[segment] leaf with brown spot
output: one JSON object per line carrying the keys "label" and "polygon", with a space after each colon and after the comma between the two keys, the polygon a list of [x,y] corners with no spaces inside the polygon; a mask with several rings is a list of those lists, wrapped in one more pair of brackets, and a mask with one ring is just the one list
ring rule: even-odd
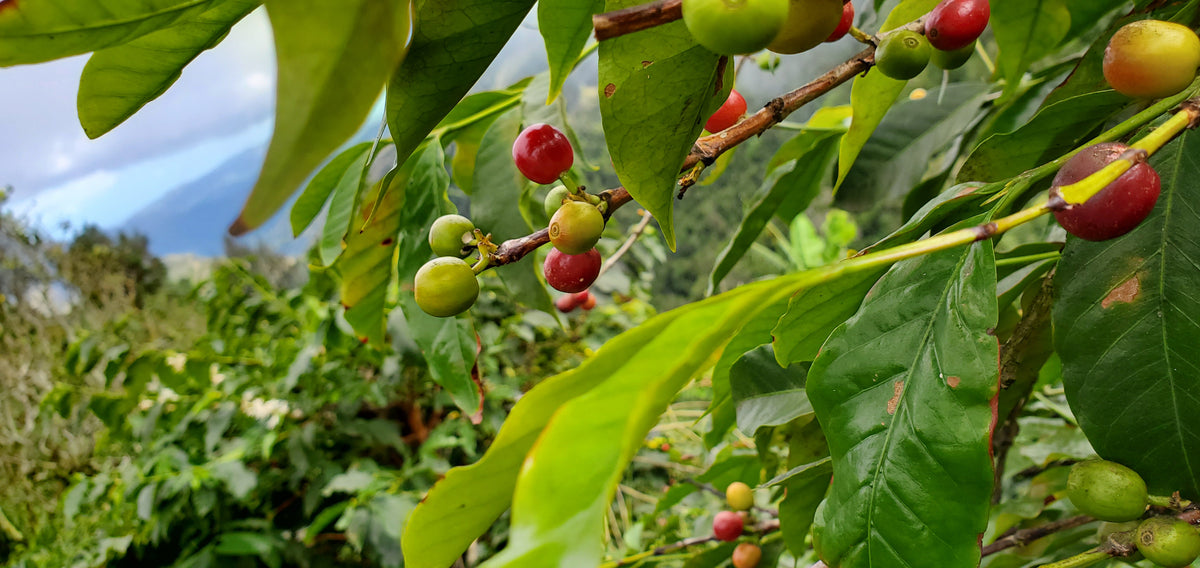
{"label": "leaf with brown spot", "polygon": [[1101,302],[1102,308],[1107,309],[1116,303],[1132,303],[1137,299],[1140,289],[1140,280],[1136,274],[1115,288]]}

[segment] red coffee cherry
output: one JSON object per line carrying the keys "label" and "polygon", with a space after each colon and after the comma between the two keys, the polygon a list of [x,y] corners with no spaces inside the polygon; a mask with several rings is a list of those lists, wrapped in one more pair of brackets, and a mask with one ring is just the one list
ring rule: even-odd
{"label": "red coffee cherry", "polygon": [[558,298],[555,302],[555,306],[561,313],[568,313],[579,307],[581,302],[577,294],[568,294]]}
{"label": "red coffee cherry", "polygon": [[720,132],[736,124],[745,113],[747,109],[747,104],[744,98],[735,90],[731,90],[727,99],[722,105],[707,121],[704,129],[711,133],[715,133]]}
{"label": "red coffee cherry", "polygon": [[599,273],[602,262],[599,252],[594,249],[578,255],[568,255],[557,249],[551,249],[544,262],[543,269],[548,284],[555,289],[563,292],[574,293],[582,292],[592,285]]}
{"label": "red coffee cherry", "polygon": [[1105,50],[1103,64],[1103,71],[1106,81],[1117,91],[1128,96],[1138,98],[1156,98],[1170,96],[1183,90],[1193,81],[1200,66],[1200,38],[1188,27],[1175,23],[1153,20],[1142,20],[1125,25],[1114,34]]}
{"label": "red coffee cherry", "polygon": [[752,543],[744,542],[737,546],[732,554],[732,563],[735,568],[755,568],[760,562],[762,555],[761,548]]}
{"label": "red coffee cherry", "polygon": [[[1085,202],[1055,212],[1055,216],[1060,225],[1071,234],[1089,241],[1102,241],[1120,236],[1132,230],[1148,216],[1160,195],[1161,183],[1158,173],[1148,164],[1143,162],[1135,165],[1113,182]],[[1091,146],[1082,150],[1068,161],[1060,170],[1054,179],[1049,195],[1058,196],[1060,187],[1078,182],[1118,158],[1129,147],[1120,143],[1110,142]]]}
{"label": "red coffee cherry", "polygon": [[840,22],[825,42],[834,42],[839,40],[845,36],[848,32],[853,23],[855,12],[852,2],[846,2],[843,6],[843,10]]}
{"label": "red coffee cherry", "polygon": [[721,511],[716,514],[713,523],[713,534],[717,539],[728,542],[736,540],[742,534],[744,526],[744,521],[740,515],[731,511]]}
{"label": "red coffee cherry", "polygon": [[581,309],[588,311],[592,310],[596,306],[597,300],[596,296],[589,291],[580,294],[587,294],[583,301],[580,305]]}
{"label": "red coffee cherry", "polygon": [[930,12],[925,24],[925,35],[934,48],[945,51],[950,51],[962,48],[979,38],[986,27],[990,17],[990,5],[988,0],[943,0]]}
{"label": "red coffee cherry", "polygon": [[528,127],[520,133],[513,145],[512,152],[513,158],[519,170],[529,179],[540,184],[551,184],[573,166],[573,150],[566,136],[556,128],[548,124],[540,123]]}

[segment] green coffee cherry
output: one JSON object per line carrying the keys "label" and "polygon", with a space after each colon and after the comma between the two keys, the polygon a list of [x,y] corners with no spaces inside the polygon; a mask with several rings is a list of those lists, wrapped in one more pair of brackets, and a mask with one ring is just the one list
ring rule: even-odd
{"label": "green coffee cherry", "polygon": [[899,80],[908,80],[917,76],[925,69],[929,62],[932,49],[923,35],[907,30],[902,30],[891,34],[882,40],[876,52],[876,65],[881,73],[891,78]]}
{"label": "green coffee cherry", "polygon": [[951,51],[944,51],[933,49],[930,56],[931,63],[940,68],[946,70],[952,70],[960,68],[967,63],[975,52],[976,42],[973,42],[962,48]]}
{"label": "green coffee cherry", "polygon": [[544,207],[547,217],[553,217],[554,213],[560,208],[570,192],[565,186],[560,184],[551,189],[548,193],[544,201]]}
{"label": "green coffee cherry", "polygon": [[432,316],[441,317],[451,317],[466,311],[473,305],[479,295],[479,285],[472,267],[460,258],[446,256],[434,259],[422,266],[415,275],[414,290],[416,302],[421,309]]}
{"label": "green coffee cherry", "polygon": [[1132,469],[1114,462],[1102,460],[1089,460],[1073,465],[1068,478],[1068,499],[1083,513],[1104,521],[1121,522],[1137,519],[1144,513],[1147,503],[1147,488],[1141,477]]}
{"label": "green coffee cherry", "polygon": [[471,253],[467,245],[474,237],[473,232],[475,228],[471,220],[459,215],[444,215],[435,220],[429,231],[429,243],[435,255],[440,257],[445,256],[464,257]]}
{"label": "green coffee cherry", "polygon": [[576,255],[585,253],[592,249],[599,240],[605,224],[603,216],[595,206],[589,203],[578,201],[567,201],[553,214],[549,227],[549,237],[552,244],[560,251],[569,255]]}
{"label": "green coffee cherry", "polygon": [[1169,517],[1155,517],[1143,521],[1137,530],[1135,541],[1140,552],[1150,561],[1165,568],[1183,568],[1191,565],[1200,555],[1200,532],[1197,528],[1182,520]]}

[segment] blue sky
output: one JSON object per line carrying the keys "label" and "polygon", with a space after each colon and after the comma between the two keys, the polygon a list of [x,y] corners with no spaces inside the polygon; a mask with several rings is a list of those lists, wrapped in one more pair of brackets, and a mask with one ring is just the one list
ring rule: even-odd
{"label": "blue sky", "polygon": [[0,69],[0,146],[0,186],[12,185],[15,193],[6,205],[46,229],[67,221],[76,227],[86,221],[111,229],[171,189],[206,174],[230,156],[265,142],[270,135],[274,100],[275,68],[270,27],[264,12],[259,10],[237,25],[223,43],[191,63],[173,87],[119,127],[96,140],[88,140],[78,122],[75,105],[80,73],[88,55],[41,64]]}

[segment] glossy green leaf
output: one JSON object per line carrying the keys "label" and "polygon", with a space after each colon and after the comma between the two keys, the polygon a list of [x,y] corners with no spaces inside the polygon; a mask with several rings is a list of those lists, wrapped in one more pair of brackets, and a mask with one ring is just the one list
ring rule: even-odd
{"label": "glossy green leaf", "polygon": [[863,253],[878,250],[914,240],[946,219],[952,214],[967,206],[984,202],[987,198],[1003,188],[1004,184],[963,183],[946,190],[920,208],[906,223],[881,240],[859,252]]}
{"label": "glossy green leaf", "polygon": [[[412,29],[410,0],[344,0],[336,3],[319,0],[267,0],[266,4],[274,33],[278,74],[275,128],[262,171],[239,217],[229,230],[236,236],[260,226],[276,212],[319,164],[362,126],[388,77],[404,57],[409,45]],[[408,158],[404,152],[399,159]]]}
{"label": "glossy green leaf", "polygon": [[329,267],[342,254],[344,247],[344,239],[354,221],[353,217],[355,206],[361,192],[364,172],[371,153],[369,148],[357,156],[341,174],[333,191],[329,209],[318,245],[321,264]]}
{"label": "glossy green leaf", "polygon": [[292,206],[290,213],[290,220],[293,236],[298,236],[315,220],[344,175],[356,164],[361,169],[363,156],[372,148],[373,142],[364,142],[346,149],[331,160],[313,177]]}
{"label": "glossy green leaf", "polygon": [[18,3],[9,2],[0,9],[0,67],[43,62],[102,49],[127,42],[169,26],[183,19],[197,15],[218,2],[214,0],[125,0],[72,2],[69,7],[56,0],[22,0]]}
{"label": "glossy green leaf", "polygon": [[380,183],[375,185],[373,192],[365,196],[364,203],[376,203],[377,193],[383,191],[383,197],[373,211],[363,211],[370,219],[365,226],[356,221],[345,239],[345,249],[334,266],[341,281],[341,301],[345,309],[344,316],[358,336],[378,346],[384,344],[388,290],[393,283],[394,261],[405,193],[404,189],[393,187],[397,183],[405,183],[405,179],[392,178],[391,184]]}
{"label": "glossy green leaf", "polygon": [[815,359],[821,346],[832,331],[855,313],[870,289],[883,274],[886,269],[875,269],[847,275],[825,286],[801,291],[791,298],[788,308],[773,330],[773,352],[779,365],[790,365]]}
{"label": "glossy green leaf", "polygon": [[798,419],[789,429],[788,436],[789,449],[787,463],[790,474],[782,482],[786,490],[784,498],[779,504],[780,529],[787,547],[797,558],[808,551],[807,541],[817,508],[827,492],[832,474],[832,463],[827,457],[829,452],[824,433],[819,423],[812,417]]}
{"label": "glossy green leaf", "polygon": [[828,565],[846,568],[929,566],[971,568],[980,565],[979,535],[987,528],[992,482],[990,438],[994,415],[991,405],[997,393],[998,343],[987,331],[996,325],[995,270],[990,240],[898,263],[876,286],[858,313],[830,336],[809,372],[808,393],[826,434],[835,468],[830,494],[818,512],[813,537],[818,552]]}
{"label": "glossy green leaf", "polygon": [[[499,118],[488,130],[481,142],[475,165],[475,174],[479,180],[487,180],[473,189],[472,214],[476,226],[493,237],[493,242],[498,243],[508,239],[522,237],[532,232],[534,228],[524,218],[520,209],[521,198],[536,186],[522,175],[513,161],[511,148],[521,129],[521,112],[515,108]],[[513,299],[523,304],[548,313],[556,314],[552,299],[545,285],[540,279],[535,254],[515,265],[505,266],[497,271]]]}
{"label": "glossy green leaf", "polygon": [[[907,82],[889,78],[877,70],[869,70],[866,75],[858,77],[854,80],[851,91],[852,122],[848,132],[842,137],[839,152],[839,170],[835,189],[840,186],[849,172],[861,150],[902,92]],[[939,0],[904,0],[890,13],[881,27],[880,32],[890,31],[918,18],[932,10],[937,4]]]}
{"label": "glossy green leaf", "polygon": [[1189,132],[1156,154],[1150,162],[1162,176],[1162,195],[1150,216],[1135,230],[1121,237],[1100,243],[1069,239],[1055,278],[1057,297],[1053,313],[1055,345],[1062,361],[1067,398],[1085,434],[1101,456],[1124,464],[1140,472],[1153,493],[1166,495],[1179,490],[1189,499],[1200,498],[1200,435],[1195,417],[1200,414],[1200,377],[1200,302],[1195,291],[1200,265],[1200,213],[1195,205],[1200,198],[1200,136]]}
{"label": "glossy green leaf", "polygon": [[1110,89],[1073,97],[1045,107],[1028,122],[1013,132],[991,136],[974,149],[958,173],[958,181],[1001,181],[1074,150],[1094,129],[1130,103],[1128,98]]}
{"label": "glossy green leaf", "polygon": [[717,260],[709,279],[707,294],[714,293],[724,278],[757,240],[766,226],[780,209],[786,207],[795,211],[803,211],[818,194],[831,163],[835,159],[840,132],[834,131],[817,131],[803,133],[796,138],[804,138],[809,150],[798,152],[795,159],[775,169],[768,175],[759,191],[757,200],[752,203],[732,239],[718,255]]}
{"label": "glossy green leaf", "polygon": [[[655,216],[670,250],[675,250],[675,235],[672,215],[677,177],[681,166],[710,115],[725,101],[732,86],[732,67],[719,64],[726,60],[696,44],[681,20],[604,41],[600,45],[599,66],[600,108],[608,150],[620,181],[638,203]],[[614,10],[640,4],[642,0],[607,0],[605,10]]]}
{"label": "glossy green leaf", "polygon": [[886,115],[862,149],[839,189],[839,198],[872,203],[902,195],[923,179],[935,155],[946,148],[978,119],[981,107],[986,98],[986,85],[982,83],[956,83],[948,86],[945,90],[933,89],[922,99],[901,101]]}
{"label": "glossy green leaf", "polygon": [[705,444],[710,448],[717,446],[736,422],[736,410],[732,396],[730,380],[730,369],[742,355],[762,345],[769,344],[772,339],[771,332],[788,305],[787,298],[767,307],[743,326],[726,346],[711,373],[711,380],[713,391],[711,403],[707,412],[711,417],[711,428],[704,436]]}
{"label": "glossy green leaf", "polygon": [[180,76],[184,67],[203,52],[217,45],[235,24],[259,6],[263,0],[224,0],[209,3],[204,12],[182,19],[175,24],[121,45],[97,51],[88,61],[82,72],[77,103],[80,122],[87,136],[94,139],[108,132],[126,120],[146,104],[164,93]]}
{"label": "glossy green leaf", "polygon": [[1071,26],[1071,16],[1065,0],[1005,0],[992,6],[991,26],[1000,49],[997,61],[998,70],[1006,79],[1005,97],[1010,96],[1016,92],[1022,77],[1032,64],[1052,52],[1066,36]]}
{"label": "glossy green leaf", "polygon": [[606,0],[541,0],[538,4],[538,28],[544,40],[549,66],[551,85],[547,102],[552,102],[561,92],[563,84],[575,65],[592,31],[592,15],[604,11]]}
{"label": "glossy green leaf", "polygon": [[770,345],[763,345],[745,354],[734,363],[729,372],[732,398],[736,406],[738,428],[748,435],[754,435],[760,427],[785,425],[795,419],[813,412],[804,387],[807,374],[805,366],[797,364],[784,368],[776,362],[774,352]]}
{"label": "glossy green leaf", "polygon": [[404,160],[463,98],[480,77],[515,31],[533,5],[535,0],[415,0],[417,25],[408,55],[393,75],[388,86],[386,109],[389,130],[395,141],[399,159]]}

